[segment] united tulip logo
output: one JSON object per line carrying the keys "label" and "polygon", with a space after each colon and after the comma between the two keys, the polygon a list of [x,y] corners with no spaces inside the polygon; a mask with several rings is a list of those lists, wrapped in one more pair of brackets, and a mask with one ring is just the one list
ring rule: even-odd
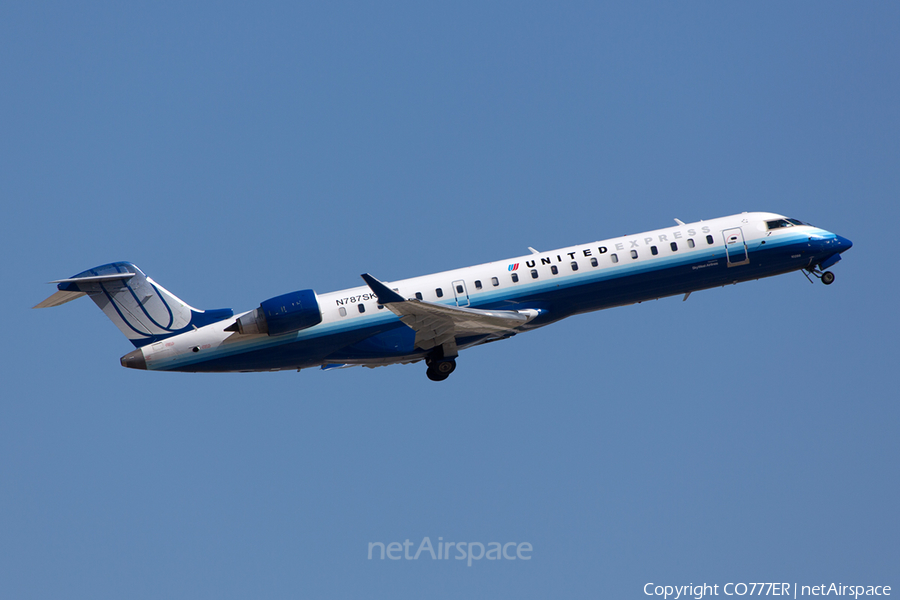
{"label": "united tulip logo", "polygon": [[513,263],[508,266],[508,270],[510,271],[514,271],[518,269],[519,267],[519,263]]}

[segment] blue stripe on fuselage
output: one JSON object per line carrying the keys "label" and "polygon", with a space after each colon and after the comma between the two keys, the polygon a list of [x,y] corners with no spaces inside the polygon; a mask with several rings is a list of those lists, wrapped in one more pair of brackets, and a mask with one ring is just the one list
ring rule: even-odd
{"label": "blue stripe on fuselage", "polygon": [[[519,283],[470,294],[471,308],[512,310],[530,308],[544,309],[541,315],[520,329],[529,330],[575,314],[618,306],[775,275],[800,269],[810,264],[818,250],[805,232],[791,235],[780,235],[748,243],[749,264],[728,268],[724,246],[718,245],[634,261],[626,254],[618,263],[601,267],[584,267],[579,271],[563,275],[552,275],[547,266],[538,266],[540,278],[530,280],[530,269],[519,271]],[[375,313],[321,324],[302,331],[281,336],[259,337],[225,344],[206,352],[202,362],[189,353],[174,357],[163,370],[190,371],[213,371],[260,370],[311,367],[326,361],[335,362],[368,358],[396,358],[422,356],[410,346],[415,334],[393,314],[383,309]],[[454,305],[454,299],[450,298],[443,304]]]}

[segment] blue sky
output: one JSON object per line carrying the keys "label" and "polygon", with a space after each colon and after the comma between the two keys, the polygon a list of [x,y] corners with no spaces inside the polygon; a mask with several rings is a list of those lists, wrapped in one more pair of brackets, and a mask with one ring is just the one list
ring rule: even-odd
{"label": "blue sky", "polygon": [[[849,3],[384,4],[5,4],[0,9],[0,156],[4,394],[0,406],[0,596],[12,598],[643,597],[643,585],[759,581],[900,586],[896,308],[898,286],[891,261],[900,187],[900,9],[895,3]],[[89,301],[32,311],[54,288],[45,283],[110,261],[129,260],[195,307],[245,310],[274,295],[310,287],[322,292],[358,285],[363,271],[387,281],[584,242],[751,210],[785,213],[844,235],[854,242],[828,288],[795,274],[573,318],[512,340],[466,351],[452,377],[440,385],[426,380],[423,365],[263,374],[193,375],[135,372],[118,365],[131,346]],[[472,542],[529,542],[531,561],[367,561],[367,544],[424,538]]]}

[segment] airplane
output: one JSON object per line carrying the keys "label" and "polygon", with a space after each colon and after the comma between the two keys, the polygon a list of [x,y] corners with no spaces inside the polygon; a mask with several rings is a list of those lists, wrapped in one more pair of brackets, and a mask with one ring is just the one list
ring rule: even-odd
{"label": "airplane", "polygon": [[582,313],[683,294],[686,301],[693,292],[796,271],[816,277],[829,286],[835,279],[830,269],[853,244],[848,239],[806,223],[774,213],[754,212],[685,224],[677,218],[673,227],[542,252],[529,247],[530,255],[386,283],[367,273],[360,276],[366,285],[324,294],[306,288],[261,301],[259,308],[237,314],[230,309],[198,310],[184,303],[129,262],[109,263],[57,281],[57,292],[33,308],[55,307],[87,294],[137,348],[119,359],[123,367],[155,371],[206,372],[243,372],[337,368],[360,365],[370,367],[425,361],[427,378],[442,382],[455,370],[459,351],[506,338]]}

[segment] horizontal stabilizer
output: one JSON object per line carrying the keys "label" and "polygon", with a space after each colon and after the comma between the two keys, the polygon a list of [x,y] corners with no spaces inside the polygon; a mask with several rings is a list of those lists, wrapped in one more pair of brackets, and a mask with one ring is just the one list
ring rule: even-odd
{"label": "horizontal stabilizer", "polygon": [[83,293],[85,292],[59,290],[48,298],[36,305],[32,308],[43,308],[59,306],[76,299],[87,294]]}
{"label": "horizontal stabilizer", "polygon": [[77,277],[51,281],[50,283],[58,284],[58,291],[32,308],[43,308],[59,306],[85,295],[87,292],[81,290],[77,285],[84,284],[111,282],[119,280],[126,280],[134,277],[135,273],[126,272],[108,275]]}
{"label": "horizontal stabilizer", "polygon": [[135,273],[128,273],[126,272],[107,275],[76,277],[52,281],[51,283],[62,284],[80,284],[97,283],[110,282],[118,280],[125,280],[130,279],[135,276]]}

